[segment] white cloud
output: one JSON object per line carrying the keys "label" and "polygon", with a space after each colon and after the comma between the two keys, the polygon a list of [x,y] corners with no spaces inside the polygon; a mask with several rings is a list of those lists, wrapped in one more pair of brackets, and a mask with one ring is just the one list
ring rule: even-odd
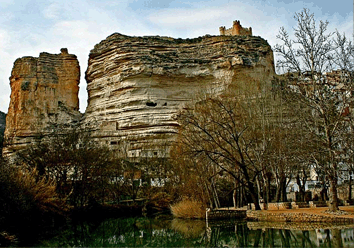
{"label": "white cloud", "polygon": [[0,60],[1,64],[0,69],[0,110],[3,111],[7,110],[9,103],[10,90],[9,81],[9,75],[10,77],[12,63],[10,61],[10,57],[11,57],[8,51],[6,50],[10,48],[11,40],[10,36],[6,30],[0,29]]}
{"label": "white cloud", "polygon": [[10,5],[14,4],[15,1],[13,0],[0,0],[0,7],[3,8],[4,8]]}
{"label": "white cloud", "polygon": [[50,19],[58,19],[60,14],[60,12],[62,8],[59,3],[55,2],[53,3],[52,3],[44,9],[42,13],[43,13],[44,17]]}
{"label": "white cloud", "polygon": [[230,17],[230,13],[225,13],[225,11],[221,9],[197,9],[193,10],[187,9],[169,9],[165,11],[164,10],[155,12],[153,14],[149,15],[148,19],[153,23],[162,26],[168,26],[173,28],[177,28],[189,26],[190,27],[203,25],[203,22],[218,19],[225,16],[225,14]]}
{"label": "white cloud", "polygon": [[7,48],[8,48],[8,47],[10,43],[10,36],[6,30],[2,29],[0,29],[0,49],[3,50]]}

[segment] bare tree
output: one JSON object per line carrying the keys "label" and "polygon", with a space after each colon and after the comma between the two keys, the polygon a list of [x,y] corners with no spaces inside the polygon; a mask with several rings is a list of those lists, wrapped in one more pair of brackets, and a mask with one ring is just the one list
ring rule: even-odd
{"label": "bare tree", "polygon": [[[284,72],[288,72],[286,85],[283,89],[287,92],[286,95],[288,100],[296,103],[294,107],[298,113],[304,126],[314,151],[312,155],[309,159],[315,165],[323,170],[330,183],[330,202],[329,206],[330,210],[334,211],[338,210],[338,198],[337,194],[338,174],[340,167],[343,163],[343,136],[348,130],[347,124],[348,118],[346,113],[351,104],[352,98],[352,83],[347,78],[345,70],[330,73],[328,72],[336,68],[353,70],[353,67],[347,66],[351,63],[348,55],[352,50],[345,38],[337,32],[337,39],[332,39],[333,33],[327,32],[328,22],[320,21],[318,27],[313,15],[308,9],[304,9],[301,13],[296,13],[294,18],[297,22],[297,26],[294,30],[295,39],[290,39],[289,34],[282,27],[277,37],[283,43],[280,45],[276,45],[275,50],[278,54],[280,58],[277,62],[277,67]],[[294,76],[294,72],[298,73]]]}
{"label": "bare tree", "polygon": [[[208,166],[212,165],[215,169],[211,176],[226,173],[235,181],[235,190],[244,188],[257,209],[260,209],[259,200],[263,187],[268,191],[267,201],[270,200],[271,163],[274,163],[274,175],[285,180],[279,183],[279,187],[282,187],[282,200],[286,200],[286,173],[289,173],[291,164],[290,160],[289,149],[281,146],[286,135],[277,135],[285,129],[291,130],[291,126],[285,127],[284,122],[280,120],[281,111],[274,111],[274,104],[279,104],[274,101],[274,95],[266,83],[256,91],[247,92],[243,89],[239,92],[230,90],[221,96],[204,95],[194,106],[190,106],[179,114],[178,119],[181,124],[179,140],[179,145],[184,153],[188,154],[189,159]],[[281,159],[283,166],[283,175],[279,176],[277,168]]]}
{"label": "bare tree", "polygon": [[327,32],[328,21],[320,21],[318,26],[316,26],[316,21],[313,13],[310,13],[309,9],[304,8],[301,12],[295,14],[294,18],[297,22],[297,25],[294,29],[294,34],[295,38],[291,39],[288,32],[286,31],[284,27],[281,27],[277,39],[281,40],[282,44],[277,44],[273,50],[281,57],[277,61],[277,67],[282,73],[287,72],[296,72],[300,73],[305,71],[309,71],[313,74],[316,72],[324,72],[331,68],[331,52],[333,51],[333,47],[331,38],[333,34]]}

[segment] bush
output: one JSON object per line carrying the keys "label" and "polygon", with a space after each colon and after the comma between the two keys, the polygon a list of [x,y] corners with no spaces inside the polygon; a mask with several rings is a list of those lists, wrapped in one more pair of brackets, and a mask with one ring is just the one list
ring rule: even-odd
{"label": "bush", "polygon": [[20,151],[17,152],[15,160],[18,165],[24,165],[31,168],[36,168],[41,176],[55,180],[56,187],[56,191],[59,197],[74,207],[81,208],[88,205],[89,201],[93,200],[102,204],[104,203],[105,197],[110,186],[109,179],[111,173],[111,169],[115,164],[114,155],[108,147],[102,146],[91,137],[91,132],[77,127],[72,128],[53,125],[54,131],[46,135],[38,136],[37,142]]}
{"label": "bush", "polygon": [[40,225],[47,220],[55,216],[62,215],[64,208],[63,202],[57,197],[56,186],[53,181],[42,178],[38,178],[38,174],[36,170],[29,171],[7,165],[3,162],[1,162],[0,167],[0,224],[15,228],[20,227],[24,228],[34,225]]}
{"label": "bush", "polygon": [[182,199],[181,201],[176,203],[176,204],[171,205],[171,211],[174,217],[192,219],[198,219],[205,218],[206,210],[206,205],[202,203],[199,201],[191,199]]}

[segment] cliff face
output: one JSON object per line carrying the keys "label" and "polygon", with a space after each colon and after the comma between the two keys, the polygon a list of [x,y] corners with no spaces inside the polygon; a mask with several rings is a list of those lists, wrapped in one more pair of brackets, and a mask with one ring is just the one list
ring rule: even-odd
{"label": "cliff face", "polygon": [[115,146],[121,138],[129,141],[130,156],[143,156],[160,155],[162,145],[174,138],[177,131],[178,124],[173,117],[182,106],[191,101],[199,91],[213,91],[217,94],[228,88],[247,90],[255,85],[270,82],[270,78],[275,75],[272,50],[266,41],[259,37],[249,36],[207,36],[188,40],[157,37],[130,37],[116,33],[96,45],[90,53],[88,67],[86,74],[88,97],[88,105],[85,115],[85,124],[92,123],[97,129],[95,135],[103,142]]}
{"label": "cliff face", "polygon": [[38,58],[32,57],[25,57],[17,59],[14,63],[10,79],[11,93],[10,105],[6,119],[6,125],[5,136],[9,144],[4,149],[4,154],[11,153],[31,142],[36,135],[45,133],[50,123],[55,123],[62,124],[80,120],[78,95],[80,75],[80,70],[78,61],[75,55],[68,54],[67,49],[61,49],[61,54],[57,54],[41,53]]}
{"label": "cliff face", "polygon": [[[81,125],[90,126],[95,130],[94,135],[96,139],[115,148],[121,148],[120,143],[123,139],[129,151],[127,155],[131,157],[148,156],[165,156],[165,149],[176,136],[178,124],[174,116],[185,104],[191,102],[199,93],[212,92],[217,95],[228,89],[236,90],[240,92],[255,90],[261,84],[267,84],[275,74],[272,50],[266,41],[259,37],[249,36],[207,36],[194,39],[176,39],[164,37],[130,37],[116,33],[96,45],[90,53],[86,75],[88,95],[88,104],[84,117],[81,121]],[[32,142],[40,134],[46,134],[51,123],[66,124],[80,121],[81,115],[78,111],[78,87],[80,75],[79,65],[75,55],[69,55],[66,49],[62,49],[61,54],[41,53],[38,58],[24,57],[16,60],[10,77],[11,99],[7,117],[5,135],[7,143],[4,149],[4,154],[10,154]]]}

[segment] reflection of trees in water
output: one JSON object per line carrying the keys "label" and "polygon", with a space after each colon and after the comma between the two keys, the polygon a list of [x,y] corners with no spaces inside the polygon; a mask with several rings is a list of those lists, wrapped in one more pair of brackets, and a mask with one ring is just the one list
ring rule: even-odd
{"label": "reflection of trees in water", "polygon": [[333,247],[343,247],[343,244],[341,234],[341,230],[339,229],[335,229],[330,231],[332,231],[332,233]]}
{"label": "reflection of trees in water", "polygon": [[206,222],[201,220],[200,220],[180,219],[176,218],[172,220],[171,224],[171,228],[176,231],[177,231],[182,234],[186,237],[197,238],[204,235],[205,234],[206,226]]}
{"label": "reflection of trees in water", "polygon": [[353,239],[353,235],[354,229],[343,230],[337,229],[330,230],[326,229],[310,230],[296,230],[265,228],[259,229],[250,229],[245,222],[224,222],[220,223],[216,222],[207,224],[203,221],[194,220],[133,218],[110,219],[100,223],[77,223],[57,237],[40,245],[51,246],[102,247],[125,247],[130,246],[141,247],[145,246],[152,247],[164,247],[168,246],[179,247],[193,247],[197,246],[210,247],[344,247],[342,246],[350,247],[354,244]]}
{"label": "reflection of trees in water", "polygon": [[[343,233],[347,230],[333,229],[327,229],[323,230],[324,233],[320,237],[316,236],[316,230],[297,230],[279,229],[267,228],[250,230],[245,223],[238,223],[234,225],[234,232],[230,231],[230,227],[214,226],[209,226],[209,230],[210,234],[208,235],[207,246],[211,247],[222,246],[245,247],[344,247],[345,243],[350,246],[354,245],[353,238],[346,238],[351,234],[345,235],[345,240],[343,237]],[[354,229],[348,229],[348,232],[353,233]]]}
{"label": "reflection of trees in water", "polygon": [[344,247],[344,244],[349,245],[354,245],[353,238],[353,229],[346,229],[342,230],[338,229],[333,229],[331,230],[327,229],[323,230],[320,229],[316,230],[317,238],[317,245],[323,247]]}

